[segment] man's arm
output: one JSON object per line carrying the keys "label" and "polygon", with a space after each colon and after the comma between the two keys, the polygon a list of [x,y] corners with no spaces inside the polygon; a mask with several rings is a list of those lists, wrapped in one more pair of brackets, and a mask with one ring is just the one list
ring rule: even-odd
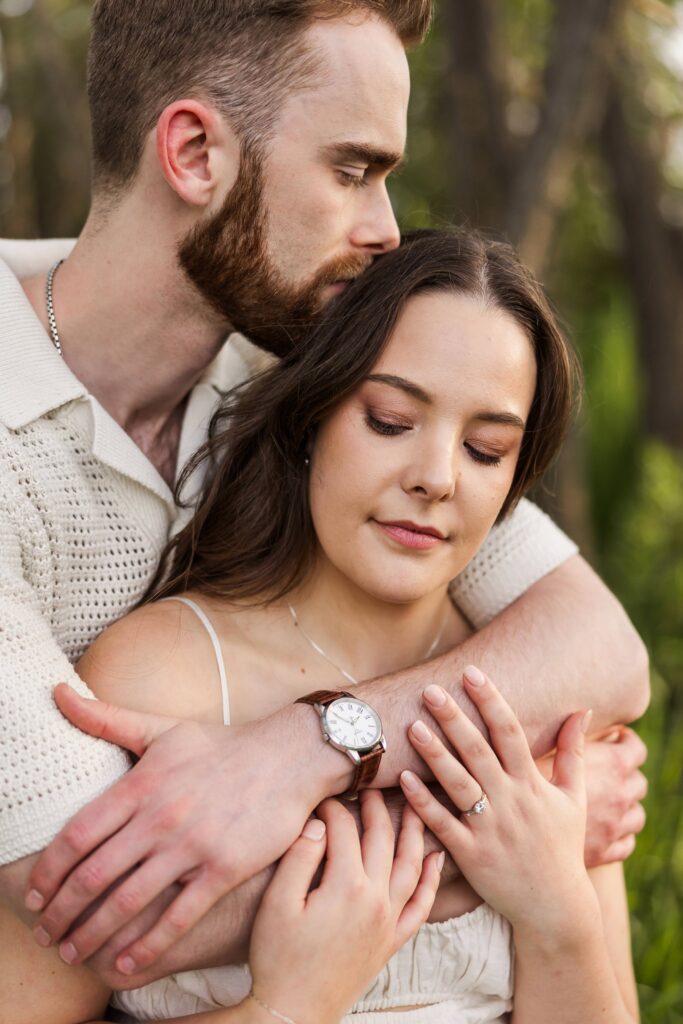
{"label": "man's arm", "polygon": [[[81,807],[118,779],[130,767],[130,760],[119,748],[93,739],[71,725],[56,709],[52,693],[55,683],[64,678],[83,695],[89,692],[57,644],[43,610],[50,600],[50,572],[42,572],[37,583],[26,577],[25,566],[50,545],[37,513],[15,485],[11,455],[3,452],[4,428],[0,427],[0,473],[3,485],[0,496],[0,865],[11,864],[43,848]],[[0,896],[15,906],[21,895],[18,878],[26,874],[25,860],[18,870],[0,868]],[[37,556],[34,560],[42,569],[43,563]]]}
{"label": "man's arm", "polygon": [[542,756],[553,748],[559,727],[571,713],[581,708],[593,708],[595,731],[618,722],[630,722],[641,716],[650,700],[647,651],[619,603],[580,556],[574,556],[538,582],[492,622],[451,652],[425,665],[357,686],[357,695],[372,704],[380,714],[388,744],[375,785],[396,786],[400,772],[407,767],[427,777],[406,736],[409,725],[425,713],[420,695],[433,682],[449,691],[466,713],[481,727],[481,723],[461,684],[463,671],[468,664],[479,666],[493,679],[522,722],[534,756]]}
{"label": "man's arm", "polygon": [[[92,918],[90,941],[98,948],[171,881],[192,871],[193,880],[145,937],[124,952],[133,974],[146,968],[193,926],[226,893],[278,858],[299,833],[310,810],[326,796],[344,792],[352,770],[347,758],[321,743],[319,723],[310,708],[298,704],[259,722],[226,730],[214,726],[200,730],[185,723],[157,736],[142,715],[130,720],[108,706],[81,708],[72,697],[62,696],[61,707],[86,730],[127,746],[143,758],[123,780],[77,815],[42,858],[30,881],[48,903],[59,892],[42,919],[54,938],[61,938],[92,900],[138,862],[121,905],[134,901],[123,913],[105,905]],[[393,786],[402,768],[416,763],[404,731],[421,713],[420,696],[427,683],[440,680],[473,716],[460,689],[462,667],[477,660],[494,677],[522,720],[536,755],[551,748],[558,724],[577,707],[593,706],[597,726],[634,719],[648,702],[647,661],[643,647],[620,606],[582,560],[574,556],[538,582],[484,630],[455,651],[433,663],[358,688],[383,716],[390,746],[381,770],[379,785]],[[163,849],[159,852],[159,822],[163,823]],[[227,847],[224,836],[236,837]]]}
{"label": "man's arm", "polygon": [[[110,988],[125,989],[139,986],[175,972],[246,961],[252,926],[264,891],[272,875],[274,865],[223,897],[189,934],[185,936],[142,973],[132,978],[122,974],[116,969],[116,960],[121,952],[145,933],[178,893],[174,886],[111,939],[88,963]],[[647,783],[640,769],[647,753],[644,745],[630,729],[617,730],[614,739],[587,742],[584,754],[588,795],[588,817],[585,853],[586,867],[593,868],[625,859],[634,849],[636,834],[642,830],[646,818],[640,802],[646,794]],[[397,834],[405,799],[400,791],[392,790],[385,794],[394,829]],[[443,885],[460,875],[457,868],[447,856],[441,880]],[[554,759],[550,757],[537,762],[545,777],[551,778]],[[425,854],[441,846],[428,831],[425,837]]]}

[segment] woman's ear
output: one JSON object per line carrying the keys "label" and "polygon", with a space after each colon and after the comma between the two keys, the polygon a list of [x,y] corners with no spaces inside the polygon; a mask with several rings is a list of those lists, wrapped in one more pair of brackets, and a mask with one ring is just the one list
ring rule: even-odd
{"label": "woman's ear", "polygon": [[239,173],[240,147],[238,138],[226,119],[213,108],[197,100],[187,99],[174,102],[163,110],[156,125],[156,149],[159,165],[166,181],[183,202],[194,207],[206,207],[220,204],[237,179]]}

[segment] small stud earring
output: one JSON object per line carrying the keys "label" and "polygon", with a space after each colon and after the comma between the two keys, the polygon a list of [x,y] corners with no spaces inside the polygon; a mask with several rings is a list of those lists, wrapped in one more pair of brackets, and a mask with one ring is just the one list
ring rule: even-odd
{"label": "small stud earring", "polygon": [[304,464],[307,468],[310,464],[310,456],[306,455],[304,459]]}

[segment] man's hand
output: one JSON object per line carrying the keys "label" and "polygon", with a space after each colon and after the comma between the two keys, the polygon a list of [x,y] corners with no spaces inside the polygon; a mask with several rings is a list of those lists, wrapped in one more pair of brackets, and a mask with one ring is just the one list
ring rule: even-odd
{"label": "man's hand", "polygon": [[647,780],[639,769],[647,758],[647,747],[632,729],[618,726],[608,737],[585,743],[586,786],[588,798],[585,861],[588,868],[625,860],[634,850],[637,834],[641,832],[645,824],[645,812],[641,804],[647,793]]}
{"label": "man's hand", "polygon": [[[644,828],[645,812],[641,804],[647,793],[647,781],[640,769],[647,757],[647,748],[634,731],[624,726],[618,726],[601,736],[586,740],[584,754],[588,803],[585,853],[585,864],[590,868],[625,860],[633,851],[638,833]],[[550,777],[553,759],[546,757],[536,762],[545,777]]]}
{"label": "man's hand", "polygon": [[[292,707],[261,721],[238,727],[210,726],[128,711],[102,702],[84,699],[62,684],[54,692],[59,708],[71,722],[86,732],[129,749],[142,759],[125,777],[75,815],[41,856],[30,876],[27,906],[33,910],[43,909],[35,934],[42,946],[62,939],[82,913],[116,881],[130,872],[84,923],[78,925],[59,949],[63,958],[73,964],[84,961],[171,884],[180,881],[184,887],[152,928],[118,956],[116,966],[125,975],[137,974],[185,934],[223,895],[278,859],[299,835],[310,812],[330,791],[343,791],[351,771],[350,761],[323,745],[315,717]],[[316,739],[320,747],[318,762],[312,765],[311,750]],[[255,764],[254,751],[263,755]]]}

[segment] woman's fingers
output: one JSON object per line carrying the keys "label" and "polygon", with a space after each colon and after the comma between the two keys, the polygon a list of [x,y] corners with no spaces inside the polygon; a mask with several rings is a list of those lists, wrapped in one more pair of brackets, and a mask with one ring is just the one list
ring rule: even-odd
{"label": "woman's fingers", "polygon": [[[475,779],[470,773],[444,745],[440,739],[422,721],[418,721],[409,729],[409,737],[413,746],[431,770],[434,777],[442,786],[456,807],[463,811],[471,807],[480,796],[484,785],[483,778],[491,779],[494,774],[498,777],[500,773],[500,767],[497,762],[486,767],[479,766],[479,774]],[[480,762],[489,761],[483,748],[488,746],[485,740],[474,726],[463,721],[449,729],[454,739],[449,736],[458,754],[461,754],[461,744],[466,744],[469,751],[469,760],[475,760],[474,745],[481,749]],[[455,713],[465,719],[464,715],[457,708]],[[469,736],[469,725],[475,735]],[[446,732],[445,723],[440,723]],[[463,739],[466,733],[468,739]]]}
{"label": "woman's fingers", "polygon": [[417,813],[407,803],[403,810],[402,819],[390,878],[389,891],[392,904],[399,912],[415,890],[421,874],[424,854],[424,823]]}
{"label": "woman's fingers", "polygon": [[[475,705],[489,731],[491,743],[484,746],[496,752],[493,757],[484,759],[480,747],[481,736],[478,730],[450,696],[441,687],[429,686],[424,695],[426,704],[448,738],[457,748],[459,755],[476,778],[481,765],[488,765],[498,760],[508,774],[526,778],[534,769],[533,761],[525,735],[517,717],[489,678],[474,666],[468,666],[463,676],[466,692]],[[490,780],[480,779],[485,790]]]}
{"label": "woman's fingers", "polygon": [[466,845],[471,838],[467,827],[437,800],[425,784],[411,771],[403,771],[400,777],[400,784],[408,802],[442,845],[452,853],[457,863],[458,857],[454,851]]}
{"label": "woman's fingers", "polygon": [[402,946],[417,930],[427,919],[432,908],[439,884],[445,855],[443,851],[430,854],[424,861],[418,883],[414,890],[413,894],[404,907],[397,922],[395,948]]}
{"label": "woman's fingers", "polygon": [[305,903],[309,890],[326,850],[326,824],[318,818],[310,818],[304,827],[300,836],[282,857],[267,891],[267,900],[290,905],[300,906]]}
{"label": "woman's fingers", "polygon": [[395,835],[389,814],[381,790],[364,790],[360,795],[361,820],[363,829],[361,841],[362,858],[365,871],[369,878],[377,882],[388,882],[391,872],[394,855]]}
{"label": "woman's fingers", "polygon": [[317,816],[324,821],[327,829],[327,858],[323,876],[322,885],[331,880],[334,884],[343,884],[350,879],[365,873],[361,853],[361,848],[357,825],[352,815],[337,798],[329,798],[322,802],[316,810]]}

